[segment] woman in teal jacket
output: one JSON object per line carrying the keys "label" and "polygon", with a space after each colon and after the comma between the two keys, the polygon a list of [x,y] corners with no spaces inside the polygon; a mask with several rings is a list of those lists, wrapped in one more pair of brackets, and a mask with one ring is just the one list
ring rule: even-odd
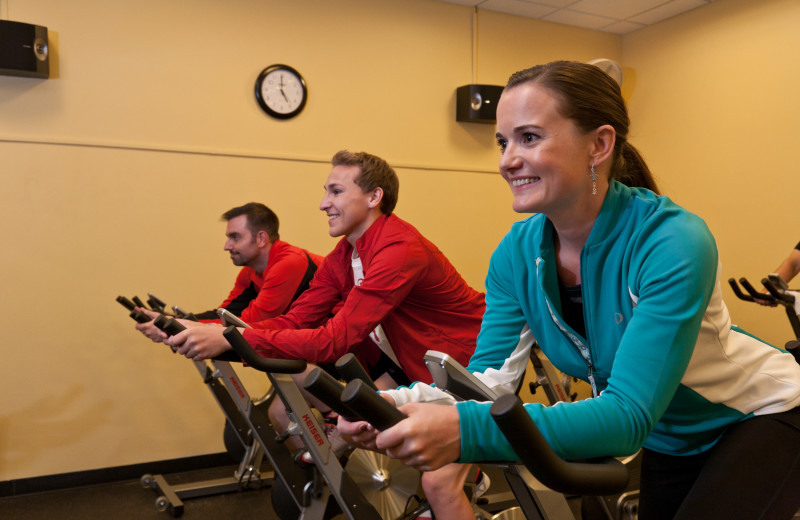
{"label": "woman in teal jacket", "polygon": [[[504,91],[497,108],[497,140],[501,151],[500,172],[512,191],[515,211],[536,214],[515,224],[493,254],[487,279],[487,309],[470,371],[501,376],[517,348],[526,323],[547,356],[563,372],[590,382],[594,394],[591,399],[547,407],[529,403],[525,408],[554,449],[566,459],[628,455],[644,447],[640,502],[640,518],[790,518],[800,505],[800,369],[791,356],[733,327],[721,296],[718,255],[714,239],[702,220],[659,194],[647,166],[627,140],[628,116],[618,85],[596,67],[575,62],[556,62],[514,73]],[[431,410],[433,404],[413,403],[401,406],[410,418],[376,436],[377,447],[415,467],[431,470],[453,461],[516,460],[515,455],[489,416],[489,404],[470,401]]]}

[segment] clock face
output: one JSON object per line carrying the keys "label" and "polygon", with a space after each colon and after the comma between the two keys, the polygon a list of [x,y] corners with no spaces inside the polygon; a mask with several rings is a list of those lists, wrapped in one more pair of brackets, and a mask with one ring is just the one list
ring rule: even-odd
{"label": "clock face", "polygon": [[265,112],[275,118],[286,119],[296,116],[301,112],[305,105],[307,97],[306,83],[298,71],[286,65],[273,65],[263,70],[256,81],[255,92],[258,103]]}

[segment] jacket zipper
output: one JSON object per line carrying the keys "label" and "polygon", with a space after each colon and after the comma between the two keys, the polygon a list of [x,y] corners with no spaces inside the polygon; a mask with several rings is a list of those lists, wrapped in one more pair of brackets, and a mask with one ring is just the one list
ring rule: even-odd
{"label": "jacket zipper", "polygon": [[544,260],[537,258],[537,280],[539,284],[552,320],[556,325],[571,341],[587,364],[588,370],[587,379],[591,386],[592,390],[592,396],[596,397],[599,395],[594,375],[594,369],[589,348],[574,334],[567,330],[565,326],[561,323],[553,309],[551,303],[543,286],[539,274],[540,263]]}

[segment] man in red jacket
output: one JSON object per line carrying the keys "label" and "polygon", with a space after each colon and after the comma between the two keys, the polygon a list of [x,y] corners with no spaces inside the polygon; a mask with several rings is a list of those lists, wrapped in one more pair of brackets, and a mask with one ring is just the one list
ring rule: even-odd
{"label": "man in red jacket", "polygon": [[[229,252],[234,265],[242,267],[228,296],[219,307],[225,308],[246,322],[256,322],[277,316],[287,311],[290,305],[308,286],[318,266],[322,263],[323,257],[280,240],[278,216],[269,208],[261,203],[251,202],[226,211],[221,218],[227,222],[224,250]],[[151,322],[135,325],[138,330],[154,341],[163,341],[167,336]],[[219,322],[216,309],[196,314],[196,318],[204,321]],[[157,313],[150,313],[150,317],[157,318]]]}
{"label": "man in red jacket", "polygon": [[[484,295],[470,288],[438,248],[419,233],[415,228],[392,213],[397,201],[399,182],[393,169],[383,160],[370,154],[341,151],[334,156],[320,209],[327,213],[330,236],[344,236],[319,268],[308,290],[299,297],[287,314],[253,324],[254,328],[242,331],[246,340],[265,357],[304,359],[313,363],[331,363],[371,336],[388,357],[395,360],[412,381],[432,381],[423,361],[423,355],[429,349],[441,350],[465,365],[473,351],[484,308]],[[199,360],[214,357],[231,348],[222,335],[222,327],[192,326],[167,342],[188,358]],[[344,306],[330,319],[332,309],[341,302]]]}
{"label": "man in red jacket", "polygon": [[[384,361],[372,372],[379,388],[391,388],[414,381],[432,382],[422,358],[428,349],[441,350],[466,365],[474,349],[485,305],[484,295],[470,288],[438,248],[408,223],[393,214],[399,191],[399,181],[393,169],[383,160],[370,154],[341,151],[334,156],[320,209],[328,215],[329,235],[343,238],[318,269],[310,286],[286,314],[256,323],[242,332],[245,338],[264,357],[304,359],[311,363],[332,363],[347,352],[363,347],[365,340],[372,339],[384,354]],[[221,327],[197,325],[171,338],[166,342],[186,357],[197,360],[214,357],[231,348],[223,336]],[[273,409],[270,414],[277,428],[286,422],[284,411]],[[306,398],[324,413],[327,407],[310,396]],[[333,317],[328,318],[336,305],[342,306]],[[301,384],[304,374],[295,378]]]}
{"label": "man in red jacket", "polygon": [[[399,181],[393,169],[383,160],[370,154],[341,151],[334,155],[320,209],[327,214],[330,236],[343,237],[319,268],[308,290],[304,292],[286,314],[251,325],[256,328],[242,331],[246,340],[264,357],[304,359],[313,363],[331,363],[371,338],[384,353],[386,372],[374,381],[379,388],[386,389],[415,380],[432,382],[422,357],[429,348],[445,352],[466,366],[475,346],[485,305],[484,295],[470,288],[438,248],[409,224],[393,214],[399,191]],[[223,336],[220,326],[200,325],[188,329],[168,339],[167,343],[188,358],[199,360],[214,357],[231,348]],[[466,474],[467,466],[452,466],[423,476],[423,487],[435,511],[448,511]],[[276,428],[285,429],[288,419],[278,402],[269,414]],[[311,396],[306,397],[324,414],[327,408]],[[343,305],[333,317],[327,318],[336,304]],[[295,378],[301,384],[304,378],[303,374]],[[391,369],[395,362],[402,372]],[[382,372],[373,370],[373,377]]]}

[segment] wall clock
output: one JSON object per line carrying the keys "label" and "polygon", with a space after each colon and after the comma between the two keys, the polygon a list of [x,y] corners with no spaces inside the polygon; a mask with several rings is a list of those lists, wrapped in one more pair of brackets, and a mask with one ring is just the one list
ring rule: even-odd
{"label": "wall clock", "polygon": [[305,106],[307,98],[307,87],[304,79],[298,71],[288,65],[276,64],[266,68],[259,74],[255,84],[255,96],[262,109],[272,117],[280,119],[289,119],[298,115]]}

